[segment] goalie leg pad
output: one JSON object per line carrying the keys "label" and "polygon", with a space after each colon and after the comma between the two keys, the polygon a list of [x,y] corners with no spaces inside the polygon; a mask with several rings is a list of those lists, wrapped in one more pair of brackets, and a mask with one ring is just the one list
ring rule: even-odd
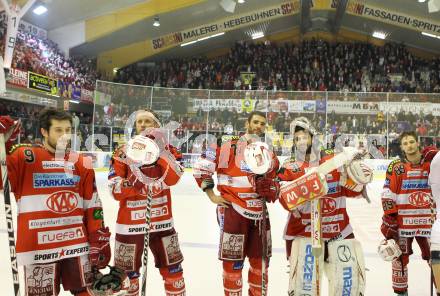
{"label": "goalie leg pad", "polygon": [[430,247],[431,253],[431,266],[437,291],[437,293],[440,293],[440,244],[431,243],[431,249]]}
{"label": "goalie leg pad", "polygon": [[[289,280],[288,295],[318,295],[316,281],[322,281],[322,272],[317,272],[316,265],[318,260],[319,265],[323,267],[324,259],[323,251],[319,257],[314,257],[312,253],[312,242],[310,238],[297,238],[292,242],[292,246],[290,254],[290,265]],[[316,277],[319,273],[319,278]]]}
{"label": "goalie leg pad", "polygon": [[366,276],[365,269],[364,257],[360,243],[355,239],[345,239],[343,240],[335,241],[328,243],[328,263],[325,270],[329,281],[329,295],[343,295],[352,296],[365,295]]}

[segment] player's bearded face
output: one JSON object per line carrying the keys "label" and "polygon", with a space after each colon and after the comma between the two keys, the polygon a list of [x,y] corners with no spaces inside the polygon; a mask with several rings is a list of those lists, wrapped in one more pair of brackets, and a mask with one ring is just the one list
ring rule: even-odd
{"label": "player's bearded face", "polygon": [[308,153],[312,143],[312,138],[309,132],[303,131],[302,130],[297,132],[294,135],[294,143],[297,150],[303,153]]}
{"label": "player's bearded face", "polygon": [[403,137],[401,141],[401,148],[403,152],[407,155],[413,155],[419,152],[419,147],[418,143],[414,137],[412,136],[406,136],[408,137]]}
{"label": "player's bearded face", "polygon": [[249,121],[246,121],[246,126],[248,135],[249,134],[254,134],[258,136],[262,136],[264,134],[266,126],[266,118],[262,116],[257,115],[253,115],[249,123]]}
{"label": "player's bearded face", "polygon": [[57,147],[65,147],[65,148],[69,147],[71,139],[72,128],[70,120],[56,120],[52,119],[49,131],[42,129],[42,133],[44,138],[44,145],[51,150],[55,151]]}
{"label": "player's bearded face", "polygon": [[154,115],[147,111],[139,111],[136,115],[136,119],[135,123],[136,133],[138,135],[142,133],[144,131],[149,128],[158,128],[159,126],[157,119],[155,119]]}

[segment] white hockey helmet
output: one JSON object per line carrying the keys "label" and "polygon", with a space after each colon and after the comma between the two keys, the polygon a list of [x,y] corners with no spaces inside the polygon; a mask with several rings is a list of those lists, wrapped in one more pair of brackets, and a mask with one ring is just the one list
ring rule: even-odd
{"label": "white hockey helmet", "polygon": [[303,129],[307,131],[311,134],[312,137],[316,135],[317,135],[317,131],[306,117],[298,117],[293,120],[290,125],[290,133],[293,135],[297,130],[299,128]]}

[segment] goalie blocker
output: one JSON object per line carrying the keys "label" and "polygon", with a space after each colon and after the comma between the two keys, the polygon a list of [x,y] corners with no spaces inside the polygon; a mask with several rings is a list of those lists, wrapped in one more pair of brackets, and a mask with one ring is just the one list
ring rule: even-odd
{"label": "goalie blocker", "polygon": [[322,275],[317,279],[316,265],[324,266],[325,271],[329,282],[329,295],[359,296],[364,295],[365,285],[366,279],[364,257],[360,243],[354,239],[350,239],[338,240],[326,243],[326,251],[317,257],[313,256],[312,251],[312,242],[310,238],[298,238],[293,241],[291,251],[290,261],[289,286],[288,295],[309,295],[311,296],[320,295],[316,284],[322,281]]}
{"label": "goalie blocker", "polygon": [[328,188],[325,176],[333,170],[347,163],[344,167],[346,174],[341,174],[340,184],[346,188],[355,192],[361,192],[364,188],[364,186],[372,181],[373,175],[372,169],[365,164],[361,159],[353,159],[357,156],[356,152],[349,150],[345,150],[334,157],[324,162],[320,166],[301,177],[291,182],[283,182],[280,189],[280,197],[285,203],[288,209],[291,210],[308,201],[324,196],[327,192]]}

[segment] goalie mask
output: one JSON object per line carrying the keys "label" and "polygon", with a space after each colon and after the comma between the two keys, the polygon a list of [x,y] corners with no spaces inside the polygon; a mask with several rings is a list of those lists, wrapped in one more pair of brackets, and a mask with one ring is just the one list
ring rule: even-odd
{"label": "goalie mask", "polygon": [[262,175],[269,171],[272,166],[272,161],[271,152],[267,144],[262,142],[254,142],[247,145],[244,151],[244,160],[247,165],[252,172],[258,175]]}
{"label": "goalie mask", "polygon": [[133,161],[142,165],[150,165],[156,162],[160,154],[160,150],[158,146],[155,141],[148,137],[140,136],[142,135],[137,135],[128,141],[127,146],[127,156]]}
{"label": "goalie mask", "polygon": [[291,148],[295,151],[299,151],[301,155],[296,155],[296,159],[301,159],[305,156],[302,154],[310,154],[312,151],[312,147],[315,140],[318,140],[313,136],[317,135],[317,132],[308,119],[304,117],[299,117],[292,121],[290,125],[290,132],[293,137],[294,142],[294,146]]}
{"label": "goalie mask", "polygon": [[306,117],[298,117],[291,122],[290,127],[290,132],[293,136],[297,131],[301,130],[305,130],[309,132],[312,137],[316,135],[317,135],[317,131]]}

